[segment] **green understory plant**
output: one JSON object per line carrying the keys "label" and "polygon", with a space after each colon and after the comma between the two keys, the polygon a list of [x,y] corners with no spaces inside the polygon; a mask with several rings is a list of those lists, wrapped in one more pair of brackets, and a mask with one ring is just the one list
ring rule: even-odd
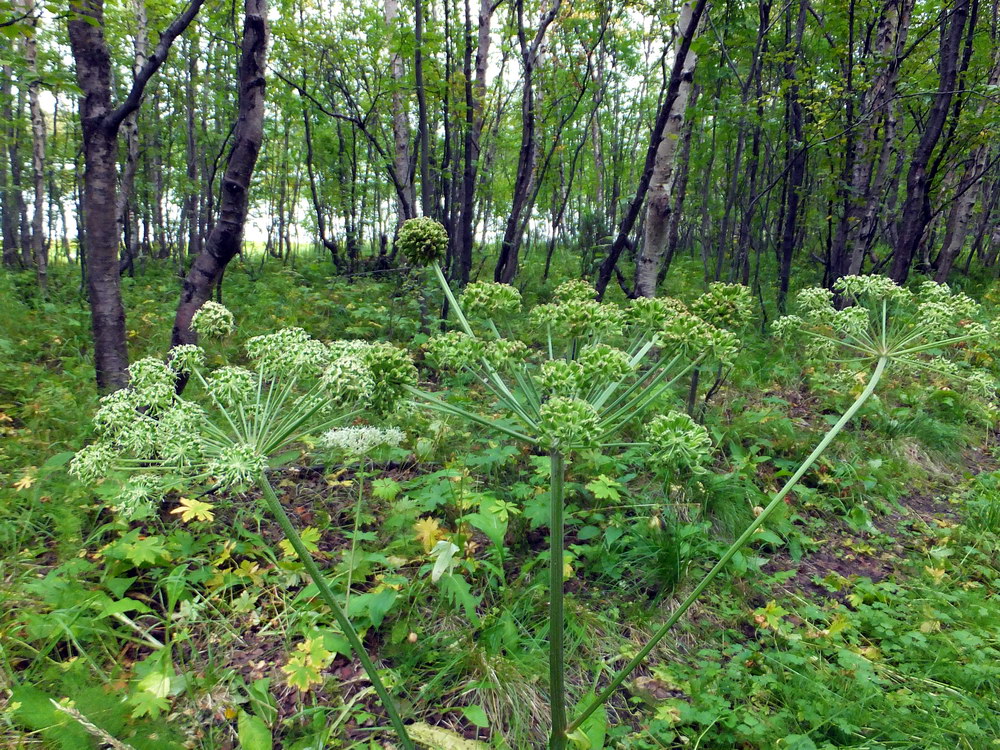
{"label": "green understory plant", "polygon": [[[403,439],[399,430],[341,425],[362,414],[382,418],[394,413],[417,375],[409,354],[391,344],[350,341],[320,342],[298,327],[250,338],[246,343],[249,367],[229,365],[208,369],[204,350],[192,344],[173,348],[168,361],[152,357],[136,361],[129,367],[130,385],[103,398],[93,421],[98,440],[77,452],[69,470],[87,484],[122,481],[113,504],[118,514],[126,520],[150,516],[167,493],[202,494],[221,491],[244,495],[255,488],[317,588],[319,594],[365,670],[404,748],[414,748],[397,708],[343,606],[288,517],[267,475],[269,471],[300,455],[297,447],[313,438],[360,461],[359,454]],[[195,316],[191,326],[203,336],[226,336],[235,327],[231,313],[219,304],[207,303]],[[189,385],[183,397],[176,393],[177,378],[187,377]]]}
{"label": "green understory plant", "polygon": [[978,319],[980,306],[965,295],[952,293],[948,286],[925,280],[916,294],[881,276],[846,276],[837,281],[836,288],[848,306],[837,310],[832,291],[820,288],[804,289],[797,298],[800,315],[786,316],[775,323],[775,334],[799,342],[814,366],[835,366],[846,386],[866,377],[863,389],[778,492],[716,562],[645,645],[582,710],[567,728],[571,733],[605,702],[690,608],[710,584],[783,503],[789,493],[870,398],[889,371],[893,376],[921,380],[929,374],[942,375],[965,385],[984,398],[994,398],[997,388],[990,374],[972,365],[981,347],[995,337]]}
{"label": "green understory plant", "polygon": [[[432,338],[425,345],[430,361],[443,371],[469,373],[494,400],[502,418],[472,411],[417,387],[408,388],[416,405],[483,426],[547,454],[549,465],[549,553],[548,590],[550,749],[562,750],[571,739],[586,743],[578,723],[570,729],[566,706],[564,638],[564,520],[566,464],[579,450],[634,445],[623,441],[627,427],[674,389],[678,381],[703,362],[729,360],[737,346],[736,337],[693,314],[679,301],[667,298],[635,300],[627,307],[597,302],[595,290],[584,281],[569,281],[556,288],[553,302],[534,307],[526,316],[538,346],[533,347],[512,332],[523,309],[519,291],[508,285],[480,281],[467,286],[459,299],[455,297],[438,263],[432,266],[460,328]],[[703,464],[711,446],[704,433],[684,414],[673,412],[652,419],[640,444],[649,449],[650,461],[677,469]]]}
{"label": "green understory plant", "polygon": [[[472,373],[504,413],[504,419],[478,414],[414,387],[410,389],[418,404],[487,427],[548,453],[550,462],[549,583],[550,749],[561,750],[570,742],[586,747],[586,723],[667,634],[715,578],[779,508],[785,498],[873,394],[890,365],[894,375],[911,377],[933,372],[965,383],[985,397],[993,392],[992,378],[959,357],[945,358],[945,353],[967,353],[992,334],[974,319],[979,308],[968,296],[952,294],[948,288],[928,281],[916,295],[881,277],[845,277],[837,287],[848,306],[838,311],[828,290],[809,289],[798,296],[802,315],[785,318],[776,327],[785,335],[799,332],[813,361],[836,365],[844,378],[865,378],[864,388],[782,487],[636,655],[570,720],[566,715],[563,642],[563,520],[565,460],[579,448],[622,445],[618,434],[682,376],[713,355],[724,362],[735,351],[735,336],[706,323],[673,300],[635,300],[628,311],[597,303],[585,282],[568,282],[557,289],[554,303],[534,308],[527,319],[543,332],[540,353],[511,335],[506,323],[521,312],[520,295],[509,285],[471,283],[457,300],[437,263],[433,268],[462,329],[431,339],[426,346],[430,359],[442,369]],[[673,413],[652,419],[645,433],[652,464],[698,467],[710,443],[683,414]]]}

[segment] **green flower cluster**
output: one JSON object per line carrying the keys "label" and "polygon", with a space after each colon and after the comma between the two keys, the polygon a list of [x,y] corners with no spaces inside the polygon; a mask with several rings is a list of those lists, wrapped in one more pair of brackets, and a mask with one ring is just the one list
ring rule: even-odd
{"label": "green flower cluster", "polygon": [[225,366],[217,369],[207,376],[208,391],[211,396],[224,406],[229,407],[248,402],[252,397],[256,389],[258,381],[257,375],[249,370],[236,366]]}
{"label": "green flower cluster", "polygon": [[577,396],[586,386],[587,380],[584,366],[578,361],[562,359],[555,359],[543,362],[540,368],[538,380],[544,393],[556,397]]}
{"label": "green flower cluster", "polygon": [[581,338],[589,334],[600,336],[613,336],[620,335],[625,325],[625,315],[623,310],[616,305],[599,303],[592,299],[582,299],[579,293],[580,287],[576,287],[577,296],[569,295],[564,300],[535,306],[529,316],[529,320],[533,325],[544,328],[549,327],[555,334],[570,338]]}
{"label": "green flower cluster", "polygon": [[564,452],[574,449],[589,447],[596,445],[600,437],[600,420],[596,409],[588,402],[580,398],[559,396],[550,399],[540,406],[539,415],[540,444],[547,449],[557,449]]}
{"label": "green flower cluster", "polygon": [[482,318],[499,318],[514,315],[521,310],[522,301],[520,291],[511,285],[492,282],[474,282],[467,285],[460,298],[462,308],[467,315]]}
{"label": "green flower cluster", "polygon": [[525,359],[528,354],[528,347],[524,342],[516,339],[500,339],[487,340],[484,344],[484,356],[487,362],[494,368],[501,368]]}
{"label": "green flower cluster", "polygon": [[[416,383],[416,370],[408,353],[387,343],[342,342],[324,343],[313,339],[300,329],[287,329],[248,340],[247,349],[255,369],[227,365],[204,373],[205,354],[199,347],[178,347],[169,363],[153,358],[139,360],[130,366],[130,386],[102,398],[93,421],[99,440],[78,452],[71,462],[71,473],[91,484],[115,474],[129,474],[115,505],[123,515],[135,515],[168,489],[195,485],[239,491],[262,475],[268,458],[309,433],[332,426],[346,410],[368,408],[382,414],[394,411],[402,402],[408,385]],[[191,375],[187,398],[176,395],[175,382],[178,371]]]}
{"label": "green flower cluster", "polygon": [[[453,297],[444,277],[439,277],[446,295],[456,307],[463,332],[452,332],[432,337],[425,345],[430,363],[444,370],[468,369],[477,372],[481,383],[520,426],[495,425],[497,430],[539,446],[568,452],[619,432],[677,384],[682,377],[710,357],[728,363],[736,353],[739,341],[732,332],[715,326],[689,311],[682,302],[668,298],[634,300],[627,308],[597,301],[595,289],[585,281],[568,281],[555,288],[552,302],[532,308],[528,322],[544,334],[530,347],[520,339],[502,337],[494,325],[480,338],[463,313],[463,303],[472,305],[478,315],[517,309],[520,299],[500,285],[470,285],[461,303]],[[721,320],[744,316],[749,306],[747,290],[736,285],[712,285],[710,294],[721,301],[711,308],[724,311]],[[492,427],[495,421],[449,404],[434,395],[410,389],[433,409]]]}
{"label": "green flower cluster", "polygon": [[690,307],[691,312],[716,327],[734,330],[742,329],[749,322],[752,312],[752,298],[749,288],[741,284],[732,284],[720,282],[714,282],[709,285],[708,291],[692,303]]}
{"label": "green flower cluster", "polygon": [[946,285],[927,280],[921,282],[915,293],[882,276],[844,276],[833,285],[847,306],[837,310],[832,290],[816,288],[803,289],[796,297],[797,314],[783,317],[774,323],[772,330],[777,337],[787,340],[795,339],[810,357],[822,363],[834,362],[838,364],[836,382],[842,385],[854,382],[856,373],[881,356],[913,374],[919,371],[934,372],[966,383],[973,392],[982,396],[994,392],[993,378],[986,373],[953,359],[957,355],[967,358],[993,337],[990,331],[979,321],[980,305],[966,295],[954,292]]}
{"label": "green flower cluster", "polygon": [[201,335],[216,338],[221,338],[235,331],[235,319],[231,311],[221,304],[211,301],[205,301],[193,315],[190,326],[191,330]]}
{"label": "green flower cluster", "polygon": [[463,332],[455,331],[450,331],[445,333],[434,336],[427,340],[423,347],[434,364],[440,369],[453,372],[466,368],[477,368],[485,355],[485,345],[484,341]]}
{"label": "green flower cluster", "polygon": [[591,383],[603,381],[615,382],[623,379],[632,373],[633,369],[630,363],[630,359],[627,353],[607,344],[599,343],[580,347],[577,359],[583,370],[585,380]]}
{"label": "green flower cluster", "polygon": [[734,358],[739,348],[739,340],[732,332],[716,327],[690,312],[680,312],[667,320],[657,335],[662,345],[677,347],[691,354],[707,354],[723,364],[729,364]]}
{"label": "green flower cluster", "polygon": [[558,303],[583,302],[592,302],[596,301],[597,295],[596,289],[587,281],[580,279],[566,281],[557,286],[553,294],[554,300]]}
{"label": "green flower cluster", "polygon": [[447,252],[448,238],[447,231],[442,224],[428,217],[419,217],[404,221],[398,231],[397,246],[407,260],[414,266],[427,266],[443,258]]}
{"label": "green flower cluster", "polygon": [[371,374],[374,386],[369,404],[374,411],[380,414],[390,414],[398,409],[407,393],[407,387],[415,385],[417,381],[417,372],[410,353],[388,342],[375,342],[365,345],[361,360]]}
{"label": "green flower cluster", "polygon": [[705,427],[696,423],[691,417],[684,413],[676,411],[671,411],[665,414],[654,417],[646,427],[645,434],[651,448],[648,461],[669,472],[688,471],[702,474],[705,470],[704,465],[711,460],[712,442]]}
{"label": "green flower cluster", "polygon": [[669,297],[637,297],[631,301],[626,314],[627,321],[630,325],[639,326],[649,330],[657,330],[665,326],[674,317],[688,312],[687,306],[679,300]]}

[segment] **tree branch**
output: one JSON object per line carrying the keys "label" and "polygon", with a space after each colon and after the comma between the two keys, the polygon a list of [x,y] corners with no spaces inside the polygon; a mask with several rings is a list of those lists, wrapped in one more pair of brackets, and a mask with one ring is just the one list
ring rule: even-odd
{"label": "tree branch", "polygon": [[123,103],[106,116],[102,124],[105,129],[115,133],[126,117],[138,109],[141,103],[146,86],[151,78],[166,59],[171,46],[175,40],[191,24],[205,0],[190,0],[189,4],[174,20],[161,35],[153,52],[135,76],[131,89]]}

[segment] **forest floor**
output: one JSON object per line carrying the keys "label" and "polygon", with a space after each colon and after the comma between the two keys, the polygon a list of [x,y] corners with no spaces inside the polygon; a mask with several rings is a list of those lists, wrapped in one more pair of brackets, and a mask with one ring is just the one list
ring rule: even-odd
{"label": "forest floor", "polygon": [[[150,518],[123,524],[108,511],[105,497],[66,477],[68,453],[84,444],[95,399],[89,385],[87,314],[56,274],[53,301],[40,304],[14,286],[3,295],[12,329],[0,336],[0,468],[0,746],[99,747],[95,736],[51,699],[133,748],[388,748],[394,745],[370,684],[315,601],[315,592],[253,495],[206,497],[212,517],[180,520],[175,496]],[[918,397],[907,392],[866,409],[790,497],[784,511],[714,585],[611,702],[605,747],[632,749],[801,750],[1000,747],[1000,471],[987,418],[945,388]],[[334,580],[352,580],[350,607],[409,720],[428,722],[490,747],[520,750],[543,746],[546,713],[544,515],[545,468],[534,455],[456,425],[420,421],[411,428],[421,439],[361,471],[308,464],[276,470],[272,477],[283,506]],[[716,471],[684,487],[664,487],[632,469],[629,456],[587,453],[571,464],[567,481],[569,683],[575,701],[602,683],[638,649],[824,430],[838,405],[822,387],[810,388],[797,370],[751,339],[749,374],[727,384],[709,405],[704,419],[720,449]],[[412,295],[388,285],[332,285],[306,271],[273,273],[264,284],[235,271],[226,278],[232,304],[250,334],[294,323],[325,337],[385,335],[401,341],[419,340],[419,310]],[[433,584],[422,538],[453,528],[485,499],[503,499],[517,509],[499,557],[481,532],[468,529],[462,559],[471,589],[451,592]],[[169,332],[172,278],[126,280],[134,356],[161,350]],[[250,744],[247,716],[261,719],[274,744]]]}

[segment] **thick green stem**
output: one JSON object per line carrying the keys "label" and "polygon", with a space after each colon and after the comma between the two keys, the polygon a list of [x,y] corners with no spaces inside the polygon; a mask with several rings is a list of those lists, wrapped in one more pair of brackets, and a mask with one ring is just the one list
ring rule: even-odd
{"label": "thick green stem", "polygon": [[571,732],[577,728],[595,711],[609,699],[614,692],[642,662],[699,597],[711,582],[752,537],[774,511],[782,504],[783,500],[873,393],[882,376],[888,361],[886,357],[880,357],[865,389],[829,431],[777,494],[772,499],[760,514],[733,543],[715,565],[701,580],[647,643],[625,667],[615,674],[608,686],[603,689],[569,725],[565,731]]}
{"label": "thick green stem", "polygon": [[550,452],[550,541],[549,622],[549,677],[551,732],[549,742],[549,750],[564,750],[567,741],[564,672],[564,563],[563,559],[564,529],[564,484],[565,462],[563,453],[557,449]]}
{"label": "thick green stem", "polygon": [[319,591],[320,597],[331,609],[336,620],[355,655],[361,663],[384,707],[403,747],[407,750],[415,750],[415,745],[409,737],[393,701],[354,628],[326,581],[322,573],[291,523],[265,475],[261,474],[258,478],[258,483],[262,491],[268,508],[277,521],[283,532]]}

